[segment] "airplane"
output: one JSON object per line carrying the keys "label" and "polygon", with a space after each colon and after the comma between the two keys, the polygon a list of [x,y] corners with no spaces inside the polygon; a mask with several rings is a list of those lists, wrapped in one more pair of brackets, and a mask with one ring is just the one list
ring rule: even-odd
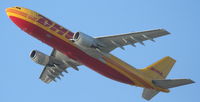
{"label": "airplane", "polygon": [[168,56],[163,58],[157,62],[151,65],[141,69],[137,69],[123,61],[110,53],[117,48],[125,49],[124,46],[129,45],[136,47],[135,43],[140,43],[138,44],[144,45],[143,41],[150,40],[155,42],[154,38],[164,36],[170,34],[169,32],[164,29],[158,29],[139,32],[133,32],[122,34],[100,37],[95,38],[86,34],[82,32],[78,32],[74,33],[36,12],[26,8],[20,7],[11,7],[6,9],[6,12],[9,18],[21,29],[25,32],[53,48],[52,54],[47,55],[37,50],[33,50],[30,54],[30,58],[35,62],[40,65],[45,66],[39,78],[45,83],[49,83],[64,76],[63,73],[64,72],[68,73],[67,68],[71,67],[72,68],[78,71],[78,66],[84,65],[102,75],[116,81],[130,85],[144,88],[142,96],[144,99],[149,100],[153,98],[157,94],[160,92],[170,92],[169,88],[172,88],[188,84],[194,83],[194,81],[190,79],[166,79],[167,75],[171,70],[176,61],[172,58]]}

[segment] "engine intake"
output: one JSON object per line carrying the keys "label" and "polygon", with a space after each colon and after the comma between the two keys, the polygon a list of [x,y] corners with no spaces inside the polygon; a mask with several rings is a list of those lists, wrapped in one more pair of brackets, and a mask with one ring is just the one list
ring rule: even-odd
{"label": "engine intake", "polygon": [[35,50],[33,50],[30,54],[30,58],[36,63],[41,65],[45,65],[44,66],[48,64],[50,61],[50,57],[47,55],[39,51]]}
{"label": "engine intake", "polygon": [[88,35],[81,32],[76,32],[73,37],[73,39],[75,43],[76,44],[83,47],[90,48],[98,48],[102,47],[102,44],[98,41],[96,41],[98,40]]}

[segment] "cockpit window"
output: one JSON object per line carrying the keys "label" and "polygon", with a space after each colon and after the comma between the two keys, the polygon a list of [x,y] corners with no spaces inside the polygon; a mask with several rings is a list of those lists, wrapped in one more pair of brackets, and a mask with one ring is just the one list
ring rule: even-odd
{"label": "cockpit window", "polygon": [[20,7],[16,7],[14,8],[21,9]]}

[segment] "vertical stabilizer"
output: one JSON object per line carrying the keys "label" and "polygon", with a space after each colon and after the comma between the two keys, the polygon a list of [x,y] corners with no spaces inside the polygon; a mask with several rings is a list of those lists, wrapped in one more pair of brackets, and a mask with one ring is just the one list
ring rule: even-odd
{"label": "vertical stabilizer", "polygon": [[167,56],[153,64],[143,69],[140,69],[140,72],[141,70],[144,74],[153,79],[165,79],[168,74],[171,70],[176,61],[172,58],[168,56]]}

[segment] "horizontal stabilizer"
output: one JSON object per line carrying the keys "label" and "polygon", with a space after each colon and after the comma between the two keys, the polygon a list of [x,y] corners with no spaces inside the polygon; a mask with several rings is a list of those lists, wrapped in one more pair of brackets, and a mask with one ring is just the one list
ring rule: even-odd
{"label": "horizontal stabilizer", "polygon": [[146,88],[144,88],[142,96],[144,99],[149,100],[151,99],[161,91],[159,91],[155,90]]}
{"label": "horizontal stabilizer", "polygon": [[166,80],[154,80],[151,82],[155,83],[153,84],[161,88],[165,88],[166,89],[180,86],[194,83],[195,82],[190,79],[168,79]]}

